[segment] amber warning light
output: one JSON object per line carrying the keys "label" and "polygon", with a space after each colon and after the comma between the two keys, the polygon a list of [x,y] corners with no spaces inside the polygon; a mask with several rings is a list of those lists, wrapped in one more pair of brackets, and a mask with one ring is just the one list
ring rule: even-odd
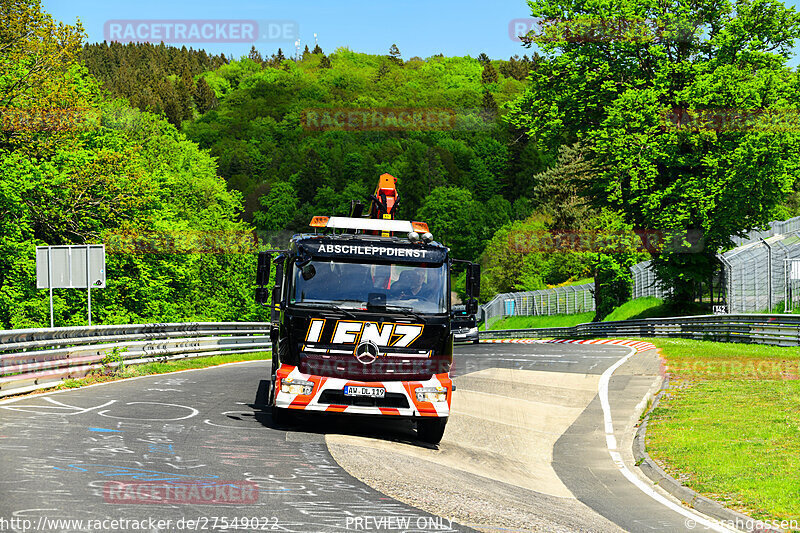
{"label": "amber warning light", "polygon": [[324,216],[314,216],[311,221],[310,224],[311,227],[326,227],[328,223],[329,218]]}
{"label": "amber warning light", "polygon": [[427,223],[422,222],[418,222],[412,221],[412,226],[413,230],[419,233],[429,233],[429,231]]}

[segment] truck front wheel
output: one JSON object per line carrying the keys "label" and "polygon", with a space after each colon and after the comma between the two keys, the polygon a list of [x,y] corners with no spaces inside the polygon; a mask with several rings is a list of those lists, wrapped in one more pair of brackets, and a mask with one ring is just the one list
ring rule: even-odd
{"label": "truck front wheel", "polygon": [[446,417],[434,417],[417,420],[417,428],[418,438],[422,441],[431,444],[439,444],[443,436],[447,421]]}
{"label": "truck front wheel", "polygon": [[289,409],[281,408],[274,405],[272,407],[272,419],[274,423],[278,426],[286,426],[291,425],[292,419],[292,414]]}

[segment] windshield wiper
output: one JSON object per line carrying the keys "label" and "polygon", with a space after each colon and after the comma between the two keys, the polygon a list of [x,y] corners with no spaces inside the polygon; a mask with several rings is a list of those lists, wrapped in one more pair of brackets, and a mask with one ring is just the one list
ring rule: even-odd
{"label": "windshield wiper", "polygon": [[350,318],[356,318],[354,314],[346,309],[336,304],[330,303],[304,302],[299,302],[294,305],[325,309],[330,309],[338,311]]}
{"label": "windshield wiper", "polygon": [[388,304],[386,305],[372,306],[373,309],[402,312],[409,314],[419,321],[423,320],[422,316],[411,307]]}

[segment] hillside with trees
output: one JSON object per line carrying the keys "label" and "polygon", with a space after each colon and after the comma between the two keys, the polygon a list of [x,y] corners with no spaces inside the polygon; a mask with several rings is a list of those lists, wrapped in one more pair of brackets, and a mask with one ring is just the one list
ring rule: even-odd
{"label": "hillside with trees", "polygon": [[[798,213],[798,135],[794,128],[768,129],[764,122],[798,108],[798,73],[787,66],[793,40],[800,34],[800,17],[778,3],[725,1],[722,17],[707,5],[694,27],[671,26],[656,39],[575,40],[554,22],[545,36],[529,36],[544,52],[507,59],[432,56],[406,58],[395,44],[383,55],[308,47],[296,57],[255,48],[239,59],[160,44],[87,43],[81,26],[54,22],[37,0],[15,0],[0,7],[0,104],[3,108],[0,156],[0,327],[21,327],[47,324],[47,294],[34,288],[34,247],[45,244],[108,243],[108,287],[94,295],[96,319],[101,322],[255,319],[264,313],[252,303],[253,251],[306,227],[312,215],[347,215],[352,200],[365,200],[383,172],[398,177],[400,217],[427,221],[436,238],[451,247],[456,257],[483,262],[483,300],[500,291],[531,290],[593,276],[598,281],[598,318],[626,300],[630,265],[648,257],[640,247],[608,243],[588,249],[538,245],[538,237],[559,231],[574,235],[632,237],[642,228],[674,238],[692,230],[703,235],[704,253],[675,253],[678,247],[652,251],[657,269],[678,300],[689,301],[702,291],[713,270],[715,253],[730,246],[730,236]],[[58,324],[82,324],[84,294],[59,289],[55,294]],[[717,109],[759,109],[746,128],[720,128],[702,118]],[[629,2],[607,14],[677,21],[679,13]],[[555,0],[531,2],[534,17],[562,11],[578,18],[592,15]],[[766,15],[780,23],[765,26],[760,22]],[[687,118],[693,127],[678,127]]]}
{"label": "hillside with trees", "polygon": [[[396,45],[384,56],[361,54],[343,48],[327,54],[319,46],[288,59],[280,48],[270,55],[253,48],[247,56],[233,61],[188,50],[151,45],[106,43],[84,47],[83,54],[92,73],[107,81],[105,87],[141,109],[161,112],[217,160],[218,170],[230,189],[241,192],[244,200],[243,220],[253,223],[267,241],[304,228],[315,213],[347,215],[352,200],[362,200],[373,190],[378,175],[387,171],[398,177],[401,193],[400,216],[426,219],[434,232],[463,257],[477,260],[496,230],[505,224],[528,217],[543,200],[532,184],[531,175],[548,167],[550,158],[502,120],[502,107],[520,94],[528,74],[539,62],[538,55],[492,60],[483,54],[477,58],[416,57],[405,60]],[[443,127],[349,129],[326,127],[308,118],[328,111],[439,112],[448,119]],[[194,100],[179,98],[182,119],[175,120],[165,105],[152,105],[151,94],[195,94]],[[462,222],[457,233],[446,231],[454,216]],[[436,200],[444,197],[452,209],[436,208]],[[140,83],[121,83],[119,72]],[[205,72],[197,71],[210,62],[218,66]]]}
{"label": "hillside with trees", "polygon": [[[245,217],[265,232],[301,230],[315,213],[347,215],[351,199],[364,199],[374,188],[377,176],[386,171],[396,176],[401,194],[400,217],[416,218],[433,190],[447,188],[440,193],[462,202],[460,209],[471,223],[461,227],[461,241],[449,243],[460,256],[476,259],[495,230],[512,219],[522,218],[532,211],[529,195],[530,161],[543,166],[542,158],[526,142],[514,143],[514,132],[503,126],[498,108],[518,95],[525,82],[498,73],[489,60],[443,57],[400,59],[394,55],[374,56],[341,49],[329,54],[309,52],[296,60],[285,59],[279,63],[243,58],[199,77],[213,88],[219,103],[216,108],[183,125],[185,133],[217,158],[220,172],[231,188],[241,191],[245,199]],[[340,110],[372,112],[414,111],[440,113],[450,120],[442,128],[360,127],[350,129],[327,126],[311,118]],[[428,208],[427,216],[438,236],[440,223],[437,210]]]}
{"label": "hillside with trees", "polygon": [[[625,224],[662,232],[672,244],[653,253],[655,271],[675,301],[687,304],[703,293],[719,264],[716,254],[732,247],[731,237],[788,215],[796,201],[800,159],[798,152],[797,108],[800,103],[797,72],[788,65],[796,39],[800,36],[800,14],[776,0],[701,1],[693,5],[689,14],[681,4],[654,4],[629,0],[614,4],[579,5],[563,0],[531,0],[532,16],[553,19],[553,13],[561,14],[543,32],[526,37],[527,45],[537,44],[544,53],[539,68],[532,72],[523,94],[508,107],[508,122],[525,131],[533,143],[555,149],[564,144],[580,143],[589,159],[591,171],[582,182],[594,208],[604,208],[619,214]],[[702,235],[702,252],[685,254],[686,235]],[[642,21],[638,27],[589,25],[598,20]],[[582,22],[598,33],[584,39],[580,33]],[[617,271],[623,268],[614,256],[603,259]],[[646,21],[661,21],[658,28],[647,27]]]}
{"label": "hillside with trees", "polygon": [[[0,132],[0,328],[40,327],[49,323],[48,291],[35,289],[35,246],[44,245],[106,243],[108,287],[93,293],[93,312],[96,323],[120,323],[258,319],[263,311],[252,302],[252,280],[255,272],[254,241],[247,238],[252,228],[240,220],[241,196],[218,177],[214,160],[159,115],[140,111],[112,98],[79,59],[85,35],[80,25],[65,25],[53,21],[36,0],[3,4],[0,56],[0,103],[3,107],[3,128]],[[54,302],[56,325],[80,325],[86,322],[86,291],[56,289]]]}

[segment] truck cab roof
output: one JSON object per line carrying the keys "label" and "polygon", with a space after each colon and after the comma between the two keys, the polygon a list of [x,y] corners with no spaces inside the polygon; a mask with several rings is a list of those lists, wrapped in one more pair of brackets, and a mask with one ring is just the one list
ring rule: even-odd
{"label": "truck cab roof", "polygon": [[297,234],[290,241],[290,251],[299,256],[307,254],[316,260],[331,261],[341,260],[346,261],[356,261],[368,263],[418,263],[441,264],[447,261],[449,250],[446,246],[435,242],[413,242],[407,238],[378,236],[363,234]]}
{"label": "truck cab roof", "polygon": [[431,247],[449,250],[446,246],[433,240],[429,243],[419,242],[413,242],[407,237],[394,236],[386,237],[375,235],[363,234],[341,233],[336,234],[330,233],[323,234],[307,233],[300,233],[292,236],[289,242],[295,242],[312,241],[320,239],[327,239],[345,242],[357,241],[361,241],[369,243],[380,243],[383,245],[390,245],[394,243],[403,244],[412,244],[422,247]]}

